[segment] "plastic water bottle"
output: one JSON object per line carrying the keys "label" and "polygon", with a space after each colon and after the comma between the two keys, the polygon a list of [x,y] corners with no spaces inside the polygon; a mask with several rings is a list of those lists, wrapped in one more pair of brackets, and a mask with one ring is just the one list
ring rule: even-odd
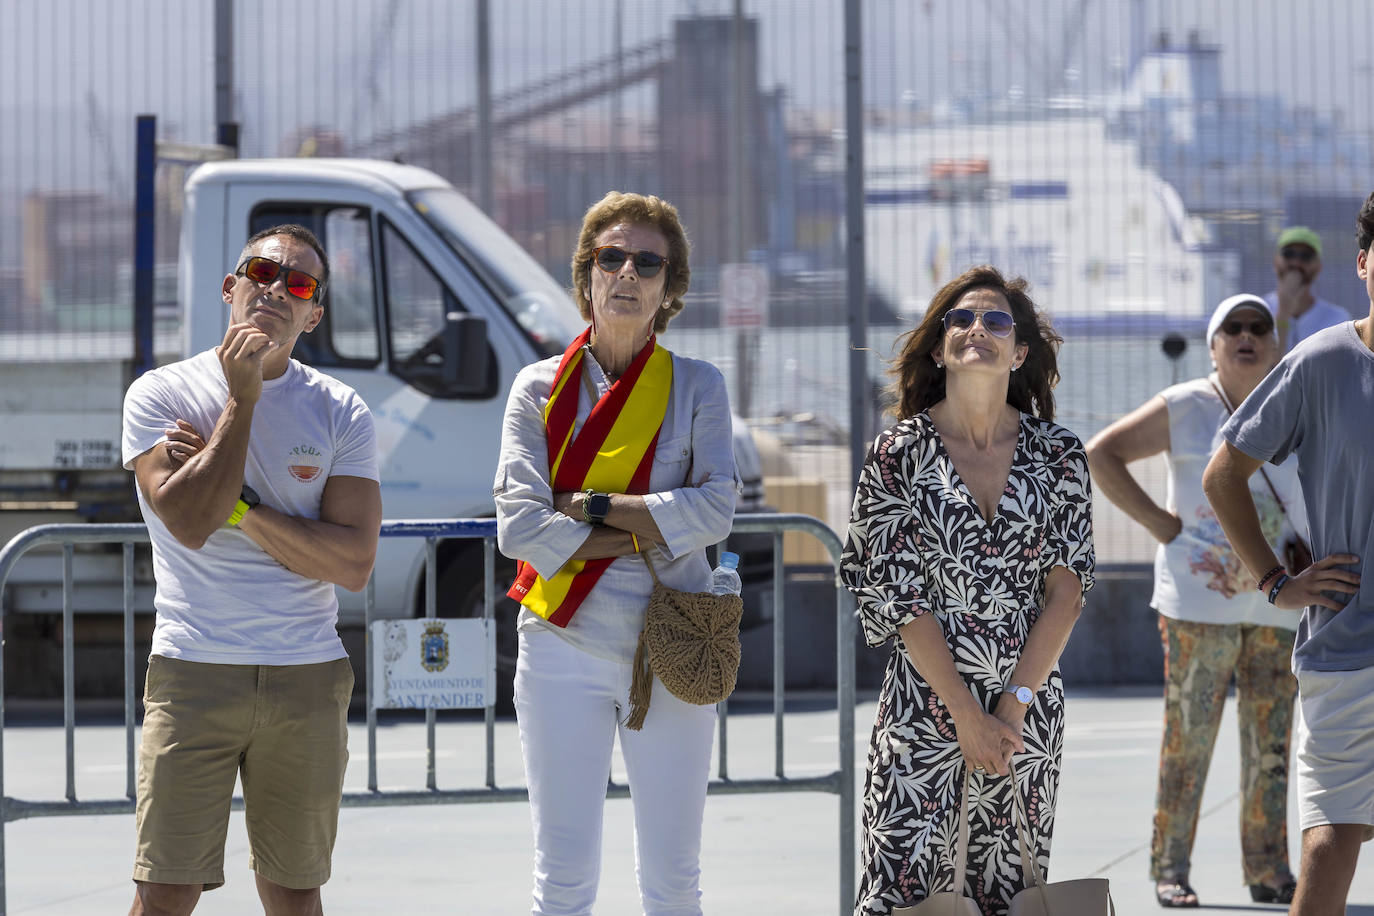
{"label": "plastic water bottle", "polygon": [[740,595],[742,587],[741,579],[737,570],[739,559],[737,554],[723,550],[719,557],[719,565],[712,571],[710,591],[715,595]]}

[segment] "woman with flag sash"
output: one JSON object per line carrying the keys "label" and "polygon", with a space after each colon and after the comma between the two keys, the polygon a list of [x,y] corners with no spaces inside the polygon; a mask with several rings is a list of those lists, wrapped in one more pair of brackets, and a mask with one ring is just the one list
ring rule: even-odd
{"label": "woman with flag sash", "polygon": [[690,592],[707,590],[711,571],[704,551],[730,532],[739,485],[733,459],[731,416],[724,380],[714,365],[669,353],[656,339],[682,308],[690,277],[688,241],[674,206],[656,197],[612,192],[586,212],[572,263],[574,295],[589,326],[561,355],[523,368],[510,389],[494,490],[500,550],[521,562],[509,596],[521,602],[515,700],[535,834],[533,905],[534,916],[591,913],[599,880],[602,814],[614,742],[618,734],[634,807],[637,872],[645,916],[700,914],[699,850],[716,710],[682,702],[657,683],[642,730],[627,729],[632,662],[653,582],[643,551],[666,586]]}

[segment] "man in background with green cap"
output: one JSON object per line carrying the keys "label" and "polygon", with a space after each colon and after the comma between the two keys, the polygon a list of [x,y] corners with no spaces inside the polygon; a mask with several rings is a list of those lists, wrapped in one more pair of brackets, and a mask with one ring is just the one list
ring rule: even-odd
{"label": "man in background with green cap", "polygon": [[1273,261],[1279,287],[1265,297],[1275,317],[1280,353],[1288,352],[1298,343],[1317,331],[1351,319],[1351,315],[1342,307],[1320,298],[1313,293],[1312,285],[1322,268],[1322,244],[1318,233],[1305,226],[1289,226],[1279,234]]}

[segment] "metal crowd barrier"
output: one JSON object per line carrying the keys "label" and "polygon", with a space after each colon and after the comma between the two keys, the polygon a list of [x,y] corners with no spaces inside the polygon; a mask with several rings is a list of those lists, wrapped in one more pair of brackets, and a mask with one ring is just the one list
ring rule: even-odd
{"label": "metal crowd barrier", "polygon": [[[11,821],[40,816],[132,813],[135,807],[136,729],[134,623],[135,588],[133,570],[134,545],[149,541],[144,524],[66,524],[36,526],[18,534],[0,552],[0,634],[8,611],[3,600],[8,577],[23,554],[36,547],[57,544],[63,547],[63,704],[66,784],[64,800],[15,799],[4,795],[4,666],[0,651],[0,916],[6,914],[5,827]],[[772,534],[774,778],[731,779],[727,773],[728,701],[719,704],[718,769],[707,790],[711,794],[816,791],[839,795],[839,914],[851,912],[855,887],[855,763],[854,730],[855,684],[855,622],[852,599],[836,585],[836,679],[839,758],[836,771],[817,776],[788,777],[784,765],[785,637],[786,617],[782,538],[785,531],[807,532],[824,543],[837,567],[842,544],[823,522],[804,514],[740,514],[734,519],[733,534]],[[73,570],[74,544],[120,543],[123,551],[123,642],[126,787],[123,798],[78,799],[75,781],[75,742]],[[377,785],[377,712],[371,697],[372,668],[371,629],[375,611],[375,577],[365,591],[366,655],[367,791],[344,793],[341,804],[346,807],[464,803],[528,799],[525,787],[498,787],[495,777],[494,706],[485,709],[486,777],[483,787],[443,789],[436,784],[436,710],[425,709],[427,744],[425,790],[383,790]],[[382,522],[381,537],[423,537],[426,548],[425,617],[437,617],[437,547],[439,540],[481,538],[484,546],[484,617],[493,620],[496,522],[491,519],[458,520],[391,520]],[[629,797],[628,785],[610,782],[607,797]],[[242,810],[242,798],[234,798],[234,810]]]}

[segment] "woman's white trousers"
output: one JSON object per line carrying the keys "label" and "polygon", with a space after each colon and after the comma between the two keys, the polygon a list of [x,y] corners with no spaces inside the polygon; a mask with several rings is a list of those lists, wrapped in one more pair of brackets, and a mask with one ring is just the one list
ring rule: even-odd
{"label": "woman's white trousers", "polygon": [[533,916],[585,916],[592,913],[599,880],[603,810],[615,736],[618,732],[634,809],[636,870],[644,916],[700,916],[699,859],[703,816],[716,715],[715,706],[698,706],[678,700],[655,678],[649,712],[642,731],[632,731],[620,725],[628,717],[631,665],[597,657],[567,644],[556,632],[520,631],[514,696],[529,792],[535,844]]}

